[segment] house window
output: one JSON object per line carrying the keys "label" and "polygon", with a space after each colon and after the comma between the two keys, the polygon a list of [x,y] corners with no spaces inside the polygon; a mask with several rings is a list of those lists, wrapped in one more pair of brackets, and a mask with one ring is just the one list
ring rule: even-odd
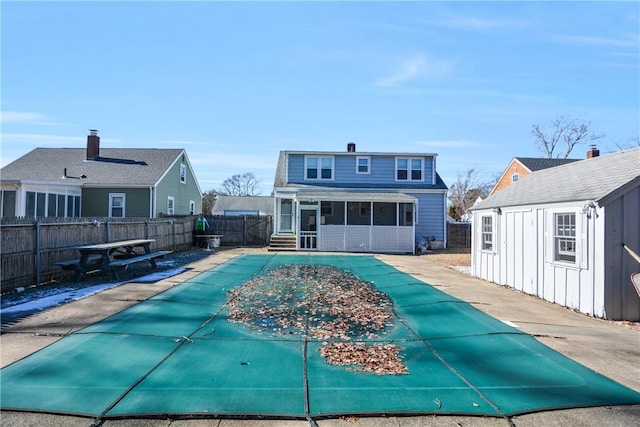
{"label": "house window", "polygon": [[517,182],[519,179],[519,174],[517,173],[513,173],[511,179],[512,183]]}
{"label": "house window", "polygon": [[190,209],[190,215],[194,215],[195,213],[195,201],[191,200],[189,203]]}
{"label": "house window", "polygon": [[80,196],[73,196],[69,195],[68,197],[67,195],[67,211],[66,215],[69,217],[80,217]]}
{"label": "house window", "polygon": [[576,259],[576,217],[575,213],[561,213],[555,214],[554,227],[554,240],[555,244],[554,257],[555,261],[562,261],[575,263]]}
{"label": "house window", "polygon": [[0,213],[2,217],[15,217],[16,195],[16,191],[4,191],[3,189],[2,194]]}
{"label": "house window", "polygon": [[333,180],[333,157],[319,157],[305,156],[305,179],[312,180]]}
{"label": "house window", "polygon": [[46,193],[33,192],[27,191],[26,194],[26,216],[31,217],[45,217],[46,201]]}
{"label": "house window", "polygon": [[359,174],[370,174],[370,157],[362,157],[360,156],[356,158],[356,173]]}
{"label": "house window", "polygon": [[481,230],[482,240],[482,250],[486,250],[490,251],[493,250],[493,217],[489,216],[482,216],[482,226]]}
{"label": "house window", "polygon": [[187,169],[185,164],[180,164],[180,182],[184,184],[186,184],[186,181]]}
{"label": "house window", "polygon": [[175,211],[175,197],[169,196],[167,199],[167,215],[174,215]]}
{"label": "house window", "polygon": [[396,158],[396,180],[403,181],[423,181],[423,159],[419,158]]}
{"label": "house window", "polygon": [[109,217],[125,217],[125,213],[126,195],[123,193],[109,193]]}

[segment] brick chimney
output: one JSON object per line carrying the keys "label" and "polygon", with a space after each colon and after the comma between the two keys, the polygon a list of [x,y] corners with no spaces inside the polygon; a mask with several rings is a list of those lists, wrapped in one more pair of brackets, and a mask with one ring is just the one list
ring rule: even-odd
{"label": "brick chimney", "polygon": [[349,142],[347,145],[347,150],[349,153],[353,153],[356,152],[356,144],[353,142]]}
{"label": "brick chimney", "polygon": [[91,160],[99,157],[100,153],[100,137],[97,135],[98,131],[96,130],[90,130],[90,134],[88,135],[87,140],[86,156],[87,160]]}
{"label": "brick chimney", "polygon": [[591,145],[588,151],[587,152],[587,159],[588,159],[600,156],[599,155],[599,151],[595,145]]}

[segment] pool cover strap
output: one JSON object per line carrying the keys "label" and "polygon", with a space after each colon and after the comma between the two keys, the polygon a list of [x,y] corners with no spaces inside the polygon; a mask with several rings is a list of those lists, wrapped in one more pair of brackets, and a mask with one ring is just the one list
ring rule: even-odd
{"label": "pool cover strap", "polygon": [[[289,418],[308,419],[346,415],[392,415],[457,414],[502,417],[543,410],[595,406],[640,404],[639,394],[565,357],[523,333],[442,292],[369,256],[267,254],[239,256],[134,306],[68,336],[1,371],[1,409],[81,415],[101,419],[128,417],[173,416]],[[392,316],[379,333],[351,339],[330,337],[318,339],[319,326],[303,316],[299,321],[306,325],[301,333],[294,328],[301,312],[297,311],[291,323],[272,329],[274,318],[261,319],[268,328],[247,325],[235,319],[229,293],[269,271],[292,265],[336,267],[370,284],[392,302]],[[331,345],[353,345],[357,348],[397,348],[407,373],[381,375],[363,371],[356,365],[342,366],[328,363],[322,355]],[[316,310],[315,301],[302,301],[303,312]],[[313,291],[306,283],[305,296]],[[294,291],[284,294],[293,299]]]}

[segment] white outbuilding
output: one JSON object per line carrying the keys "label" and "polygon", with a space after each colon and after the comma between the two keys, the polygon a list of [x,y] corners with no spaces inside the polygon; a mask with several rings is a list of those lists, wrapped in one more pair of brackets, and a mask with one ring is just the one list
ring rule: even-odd
{"label": "white outbuilding", "polygon": [[640,299],[630,279],[631,274],[640,270],[640,265],[624,247],[640,254],[640,147],[603,156],[583,160],[533,173],[474,206],[472,210],[473,235],[472,242],[472,274],[477,277],[524,292],[596,317],[614,320],[640,321]]}

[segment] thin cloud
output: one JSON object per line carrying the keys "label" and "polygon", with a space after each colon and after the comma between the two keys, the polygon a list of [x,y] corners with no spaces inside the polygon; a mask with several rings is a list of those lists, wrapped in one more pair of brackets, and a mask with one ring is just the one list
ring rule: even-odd
{"label": "thin cloud", "polygon": [[531,25],[529,21],[521,19],[508,19],[486,18],[474,16],[463,16],[459,15],[455,16],[451,15],[437,19],[425,21],[430,25],[449,28],[457,30],[480,31],[485,31],[505,29],[520,28]]}
{"label": "thin cloud", "polygon": [[382,87],[393,87],[414,79],[423,77],[426,78],[440,77],[448,74],[453,68],[453,61],[430,58],[423,54],[418,54],[408,58],[402,59],[395,69],[389,76],[381,78],[376,81],[376,85]]}
{"label": "thin cloud", "polygon": [[35,112],[4,111],[0,113],[0,122],[8,124],[19,124],[42,125],[55,125],[59,124],[54,121],[45,115]]}

